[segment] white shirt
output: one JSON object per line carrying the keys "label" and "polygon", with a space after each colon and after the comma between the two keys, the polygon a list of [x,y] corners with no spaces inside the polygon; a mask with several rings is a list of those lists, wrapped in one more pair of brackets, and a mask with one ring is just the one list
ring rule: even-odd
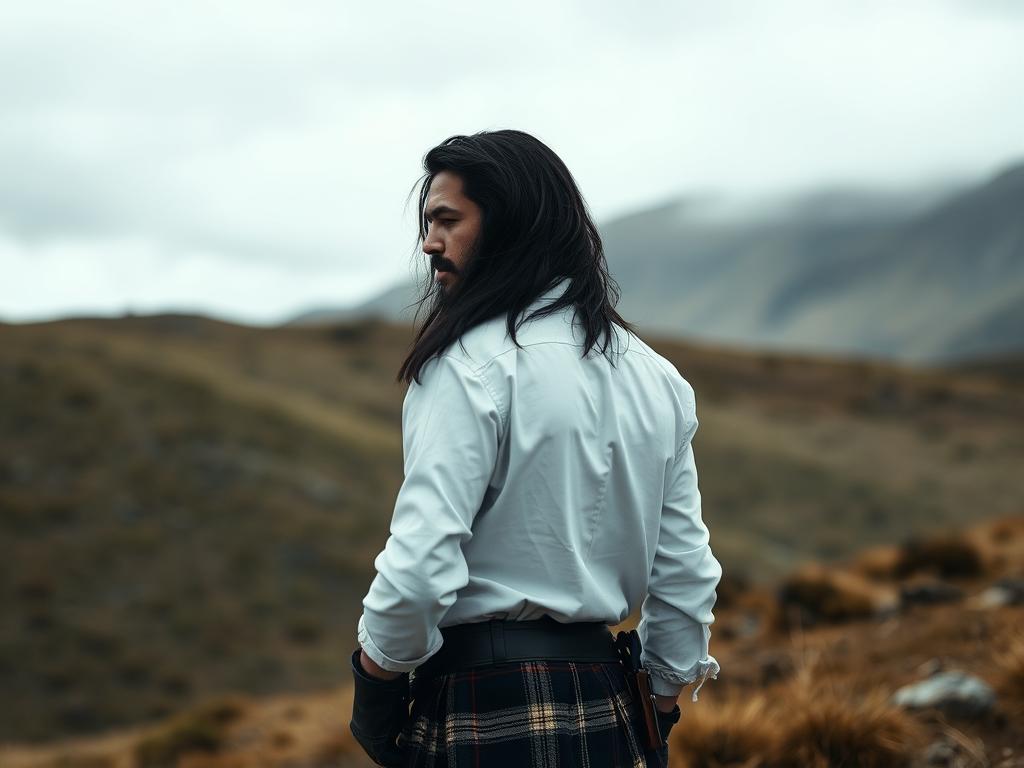
{"label": "white shirt", "polygon": [[[638,630],[654,693],[673,695],[700,678],[692,699],[709,676],[717,679],[719,664],[709,653],[710,628],[722,568],[710,549],[708,528],[703,524],[692,441],[697,425],[694,390],[673,365],[636,336],[615,325],[615,368],[600,351],[604,338],[581,360],[583,333],[570,308],[524,323],[517,334],[522,350],[507,337],[504,314],[468,331],[440,357],[429,360],[407,390],[402,411],[404,481],[398,493],[387,543],[375,560],[377,574],[364,600],[357,640],[371,659],[388,671],[411,671],[440,649],[443,639],[439,627],[491,619],[532,620],[547,614],[561,622],[602,621],[614,627],[641,606]],[[566,278],[536,300],[525,313],[559,298],[571,282]]]}

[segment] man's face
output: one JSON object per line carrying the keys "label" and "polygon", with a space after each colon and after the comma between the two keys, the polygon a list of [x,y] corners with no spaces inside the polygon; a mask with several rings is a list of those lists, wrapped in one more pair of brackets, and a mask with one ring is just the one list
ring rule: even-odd
{"label": "man's face", "polygon": [[442,292],[446,294],[460,277],[480,234],[482,219],[482,211],[476,203],[463,195],[463,182],[461,177],[449,171],[441,171],[434,176],[429,187],[424,211],[426,234],[423,244],[423,252],[430,256],[432,267],[437,270],[435,278]]}

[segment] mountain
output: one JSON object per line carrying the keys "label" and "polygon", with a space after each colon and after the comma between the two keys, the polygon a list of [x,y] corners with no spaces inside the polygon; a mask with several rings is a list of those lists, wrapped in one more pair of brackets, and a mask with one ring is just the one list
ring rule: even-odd
{"label": "mountain", "polygon": [[342,322],[349,320],[364,318],[391,319],[398,322],[413,322],[413,310],[408,308],[414,297],[411,285],[399,284],[353,307],[344,309],[328,308],[313,309],[301,313],[287,322],[288,325],[305,325]]}
{"label": "mountain", "polygon": [[[647,331],[745,347],[885,358],[908,363],[951,363],[1024,350],[1024,163],[1010,168],[982,184],[955,190],[896,193],[865,189],[824,189],[794,197],[745,202],[688,196],[606,222],[601,228],[610,269],[622,289],[619,313]],[[413,300],[412,285],[398,285],[385,294],[345,311],[344,317],[375,315],[409,322],[399,309]],[[292,322],[328,319],[339,315],[322,312]]]}

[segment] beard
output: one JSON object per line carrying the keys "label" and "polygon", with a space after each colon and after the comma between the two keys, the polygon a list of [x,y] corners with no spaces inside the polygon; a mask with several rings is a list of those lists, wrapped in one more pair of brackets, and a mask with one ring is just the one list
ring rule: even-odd
{"label": "beard", "polygon": [[436,311],[440,314],[446,312],[457,300],[462,291],[466,269],[466,266],[474,261],[480,247],[480,238],[477,238],[470,247],[466,256],[462,261],[463,267],[452,273],[451,285],[447,286],[434,280],[429,305],[430,314]]}

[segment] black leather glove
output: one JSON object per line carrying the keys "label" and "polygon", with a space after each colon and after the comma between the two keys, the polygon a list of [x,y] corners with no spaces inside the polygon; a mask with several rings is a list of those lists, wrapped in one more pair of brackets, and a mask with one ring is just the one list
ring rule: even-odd
{"label": "black leather glove", "polygon": [[352,668],[355,683],[352,716],[350,728],[354,737],[376,764],[389,767],[401,766],[403,762],[403,750],[397,743],[397,738],[405,726],[409,716],[409,676],[407,672],[390,681],[368,675],[360,663],[361,648],[357,648],[352,655]]}
{"label": "black leather glove", "polygon": [[649,760],[649,765],[656,765],[660,768],[668,768],[669,764],[669,748],[668,737],[673,725],[681,718],[681,710],[677,703],[671,712],[664,712],[656,708],[657,725],[664,742],[662,746],[655,751],[655,760]]}
{"label": "black leather glove", "polygon": [[656,708],[656,713],[658,724],[662,737],[667,745],[668,740],[668,736],[674,724],[679,721],[681,714],[681,709],[677,703],[671,712],[664,712]]}

